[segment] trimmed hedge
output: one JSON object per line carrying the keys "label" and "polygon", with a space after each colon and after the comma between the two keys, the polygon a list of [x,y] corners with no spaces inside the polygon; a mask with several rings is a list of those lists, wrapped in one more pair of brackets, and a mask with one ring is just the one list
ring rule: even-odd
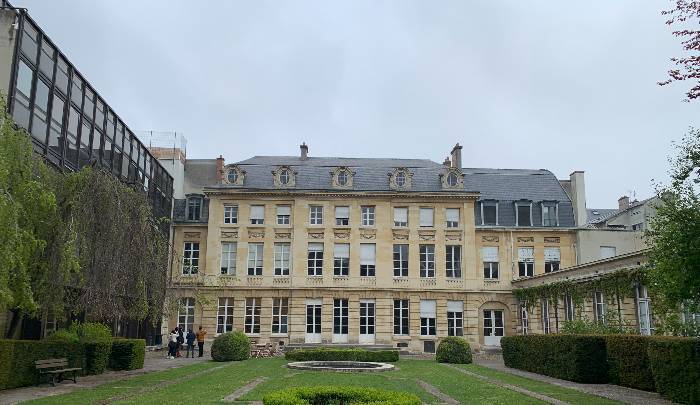
{"label": "trimmed hedge", "polygon": [[337,403],[349,403],[357,405],[365,404],[388,405],[421,405],[421,400],[416,395],[402,392],[388,391],[364,387],[348,387],[320,386],[318,387],[300,387],[269,393],[263,397],[263,404],[268,405],[299,405]]}
{"label": "trimmed hedge", "polygon": [[110,356],[112,349],[112,340],[108,341],[99,341],[83,343],[85,356],[85,361],[84,374],[89,375],[102,374],[106,369],[109,362]]}
{"label": "trimmed hedge", "polygon": [[540,335],[508,336],[501,339],[504,363],[508,367],[520,369],[572,381],[584,383],[605,383],[608,379],[608,370],[606,356],[606,342],[604,336],[576,335],[560,335]]}
{"label": "trimmed hedge", "polygon": [[649,340],[648,349],[648,355],[657,390],[661,395],[674,402],[691,404],[692,403],[700,403],[700,339],[694,338],[666,337],[654,337]]}
{"label": "trimmed hedge", "polygon": [[353,361],[376,362],[395,362],[399,360],[399,352],[396,350],[381,350],[349,349],[321,348],[315,349],[296,349],[285,353],[285,359],[293,361]]}
{"label": "trimmed hedge", "polygon": [[214,361],[222,362],[225,361],[238,361],[248,359],[250,356],[250,340],[243,332],[237,331],[224,333],[215,338],[211,348],[211,356]]}
{"label": "trimmed hedge", "polygon": [[145,340],[141,339],[115,339],[112,341],[111,352],[109,359],[109,368],[113,370],[130,370],[143,368],[145,353]]}
{"label": "trimmed hedge", "polygon": [[607,352],[607,361],[609,369],[609,382],[613,384],[649,391],[654,391],[654,380],[647,352],[649,343],[652,338],[647,336],[633,335],[605,335]]}
{"label": "trimmed hedge", "polygon": [[441,339],[436,352],[436,360],[440,363],[444,363],[467,364],[472,362],[472,355],[469,344],[465,339],[453,336]]}
{"label": "trimmed hedge", "polygon": [[83,345],[78,342],[18,340],[0,339],[0,390],[5,389],[34,385],[38,383],[38,373],[35,366],[35,361],[53,358],[68,358],[69,367],[84,367],[85,354]]}

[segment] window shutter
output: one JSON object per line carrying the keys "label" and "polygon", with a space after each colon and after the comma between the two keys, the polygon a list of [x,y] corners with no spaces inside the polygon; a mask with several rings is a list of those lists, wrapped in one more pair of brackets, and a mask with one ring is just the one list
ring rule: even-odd
{"label": "window shutter", "polygon": [[335,209],[335,217],[338,218],[349,218],[349,207],[345,206],[336,206]]}
{"label": "window shutter", "polygon": [[549,247],[544,249],[544,257],[545,261],[560,261],[560,248],[553,247]]}
{"label": "window shutter", "polygon": [[375,265],[376,248],[376,244],[360,244],[361,250],[360,265]]}
{"label": "window shutter", "polygon": [[349,254],[350,246],[349,244],[335,244],[334,247],[334,257],[337,258],[349,258]]}
{"label": "window shutter", "polygon": [[256,205],[252,206],[251,207],[250,219],[264,219],[264,206]]}
{"label": "window shutter", "polygon": [[522,248],[518,248],[518,256],[520,260],[526,259],[527,260],[534,260],[534,248],[524,247],[520,247]]}
{"label": "window shutter", "polygon": [[277,215],[287,215],[287,216],[291,215],[291,207],[289,206],[277,206]]}
{"label": "window shutter", "polygon": [[433,226],[433,209],[431,208],[420,208],[420,226],[431,227]]}
{"label": "window shutter", "polygon": [[394,221],[397,222],[408,222],[408,209],[406,208],[394,208]]}
{"label": "window shutter", "polygon": [[482,247],[482,258],[483,262],[499,262],[499,254],[498,247],[492,247],[488,246],[490,247]]}
{"label": "window shutter", "polygon": [[447,301],[447,311],[450,312],[463,312],[463,301]]}
{"label": "window shutter", "polygon": [[447,209],[446,210],[446,221],[453,222],[459,222],[459,209],[449,208]]}
{"label": "window shutter", "polygon": [[420,300],[420,318],[436,318],[436,300]]}
{"label": "window shutter", "polygon": [[308,248],[309,251],[312,252],[323,252],[324,248],[323,243],[309,243]]}

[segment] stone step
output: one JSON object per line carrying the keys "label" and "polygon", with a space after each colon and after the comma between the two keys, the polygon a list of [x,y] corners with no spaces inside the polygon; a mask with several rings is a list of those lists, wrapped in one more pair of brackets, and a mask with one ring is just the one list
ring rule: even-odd
{"label": "stone step", "polygon": [[359,348],[367,350],[400,350],[388,344],[376,344],[372,345],[339,343],[289,343],[291,344],[285,345],[284,350],[302,349],[325,348]]}

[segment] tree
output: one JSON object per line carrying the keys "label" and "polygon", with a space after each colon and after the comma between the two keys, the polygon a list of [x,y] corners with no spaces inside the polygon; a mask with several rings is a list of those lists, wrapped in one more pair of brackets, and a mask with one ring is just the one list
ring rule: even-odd
{"label": "tree", "polygon": [[651,268],[649,272],[650,290],[656,290],[655,309],[657,316],[661,312],[677,313],[682,306],[697,306],[700,301],[700,194],[698,190],[700,183],[700,130],[691,128],[679,147],[677,157],[670,159],[671,167],[670,173],[671,179],[670,185],[658,188],[657,192],[661,202],[645,236],[650,244],[650,260]]}
{"label": "tree", "polygon": [[662,15],[667,16],[666,24],[670,26],[677,27],[671,32],[674,36],[680,38],[683,50],[690,54],[683,57],[675,57],[670,59],[676,66],[668,71],[670,79],[657,83],[663,86],[678,81],[690,81],[695,83],[686,94],[688,102],[700,97],[700,31],[698,27],[700,23],[700,1],[692,0],[673,0],[675,7],[670,10],[662,11]]}

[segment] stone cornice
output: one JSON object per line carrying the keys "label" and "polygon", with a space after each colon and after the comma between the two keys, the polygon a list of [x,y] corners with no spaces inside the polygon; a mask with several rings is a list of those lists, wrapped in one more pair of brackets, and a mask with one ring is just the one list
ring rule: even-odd
{"label": "stone cornice", "polygon": [[397,198],[440,199],[465,200],[475,200],[479,197],[480,193],[467,191],[457,192],[417,192],[373,191],[332,190],[324,191],[284,190],[249,190],[230,188],[213,188],[209,187],[204,189],[205,196],[234,196],[257,197],[302,197],[361,198],[384,198],[388,197]]}

